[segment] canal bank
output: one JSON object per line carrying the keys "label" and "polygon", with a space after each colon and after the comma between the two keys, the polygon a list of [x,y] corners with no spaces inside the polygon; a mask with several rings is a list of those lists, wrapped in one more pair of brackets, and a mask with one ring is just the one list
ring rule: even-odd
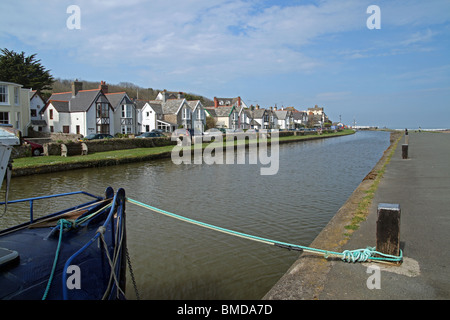
{"label": "canal bank", "polygon": [[[336,259],[325,259],[320,256],[303,253],[271,290],[265,295],[264,300],[291,300],[372,299],[376,300],[395,299],[448,299],[450,295],[450,275],[448,270],[449,258],[447,254],[449,239],[448,230],[450,223],[448,216],[450,180],[449,168],[450,148],[450,135],[446,133],[409,133],[409,157],[403,160],[402,149],[396,144],[403,141],[397,139],[388,149],[372,171],[362,182],[344,205],[312,243],[311,247],[337,251],[360,249],[376,245],[377,207],[379,203],[390,203],[399,204],[401,208],[400,243],[404,258],[402,264],[398,266],[372,263],[349,263]],[[349,237],[347,228],[359,206],[370,191],[374,190],[367,217]],[[383,173],[376,188],[372,187],[379,173]]]}
{"label": "canal bank", "polygon": [[[130,163],[150,161],[170,158],[172,154],[173,145],[169,146],[165,146],[148,148],[141,148],[121,150],[117,150],[105,152],[99,152],[85,156],[74,156],[70,157],[54,156],[48,156],[29,158],[23,158],[15,159],[13,165],[12,177],[16,177],[37,174],[41,174],[71,170],[109,166],[113,166]],[[279,144],[284,144],[336,137],[355,133],[353,130],[344,130],[346,131],[317,135],[279,137]],[[270,144],[270,140],[267,142]],[[248,143],[245,145],[248,147]],[[203,147],[204,150],[206,144]]]}

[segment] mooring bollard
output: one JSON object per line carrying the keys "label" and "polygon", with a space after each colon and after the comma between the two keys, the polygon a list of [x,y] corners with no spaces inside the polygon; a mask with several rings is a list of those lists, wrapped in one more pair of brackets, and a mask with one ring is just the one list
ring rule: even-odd
{"label": "mooring bollard", "polygon": [[408,159],[408,144],[403,144],[402,147],[402,159]]}
{"label": "mooring bollard", "polygon": [[380,203],[377,210],[378,214],[377,222],[376,241],[376,250],[382,253],[397,256],[399,256],[400,252],[400,218],[401,212],[399,204]]}

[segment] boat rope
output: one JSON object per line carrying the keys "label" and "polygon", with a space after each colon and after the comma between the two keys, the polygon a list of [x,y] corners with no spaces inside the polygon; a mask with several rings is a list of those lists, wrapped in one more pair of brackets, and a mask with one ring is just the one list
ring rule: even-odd
{"label": "boat rope", "polygon": [[337,257],[347,262],[364,262],[368,261],[389,262],[399,262],[403,259],[401,249],[399,256],[389,255],[376,251],[374,247],[368,247],[364,249],[350,250],[346,250],[342,252],[337,252],[326,250],[313,248],[299,245],[282,242],[260,237],[243,233],[220,227],[195,220],[172,213],[149,205],[133,199],[127,198],[128,202],[167,216],[192,224],[227,234],[255,241],[276,246],[287,249],[301,251],[321,255],[326,258],[333,257]]}
{"label": "boat rope", "polygon": [[75,228],[82,224],[84,222],[106,209],[113,205],[110,203],[96,211],[84,217],[81,217],[73,221],[68,220],[63,218],[59,220],[57,226],[52,230],[59,230],[59,235],[57,247],[53,264],[49,279],[44,293],[42,299],[42,300],[46,300],[48,294],[51,286],[59,257],[60,250],[62,241],[62,235],[64,230]]}
{"label": "boat rope", "polygon": [[[100,226],[97,231],[100,235],[100,238],[102,241],[108,261],[109,265],[110,265],[111,271],[110,277],[112,277],[113,278],[117,288],[118,292],[122,293],[123,297],[125,294],[121,288],[120,287],[119,281],[115,272],[115,268],[118,261],[118,255],[116,255],[116,252],[120,252],[120,248],[121,247],[123,242],[122,239],[118,242],[120,246],[115,253],[112,260],[110,256],[108,246],[104,237],[104,234],[106,230],[104,226]],[[109,292],[109,287],[105,292],[103,296],[102,300],[106,299]]]}
{"label": "boat rope", "polygon": [[64,219],[60,219],[59,222],[59,238],[56,251],[55,257],[52,268],[50,276],[47,284],[46,289],[42,298],[42,301],[46,299],[51,286],[52,281],[54,277],[54,274],[58,260],[62,240],[62,236],[64,228],[65,227],[71,228],[73,223],[69,221]]}

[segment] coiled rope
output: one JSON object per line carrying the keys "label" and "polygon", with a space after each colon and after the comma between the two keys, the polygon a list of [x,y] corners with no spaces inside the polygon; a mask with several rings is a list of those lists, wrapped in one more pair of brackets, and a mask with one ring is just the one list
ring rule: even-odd
{"label": "coiled rope", "polygon": [[326,258],[331,257],[337,257],[347,262],[364,262],[368,261],[391,262],[399,262],[403,259],[401,249],[399,256],[388,255],[376,251],[374,247],[367,247],[366,249],[348,250],[341,252],[337,252],[319,249],[283,242],[273,240],[247,234],[216,226],[195,220],[172,213],[149,205],[133,199],[127,198],[127,201],[131,203],[153,211],[191,224],[210,229],[227,234],[255,241],[276,246],[287,249],[300,251],[322,255]]}

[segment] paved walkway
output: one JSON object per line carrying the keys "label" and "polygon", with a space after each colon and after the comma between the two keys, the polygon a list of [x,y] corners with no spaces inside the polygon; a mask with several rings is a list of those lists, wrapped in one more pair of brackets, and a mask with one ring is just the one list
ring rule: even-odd
{"label": "paved walkway", "polygon": [[[409,159],[402,159],[402,138],[386,170],[373,200],[369,215],[343,248],[351,250],[376,245],[376,230],[377,208],[379,203],[387,203],[400,204],[401,214],[400,238],[405,262],[400,266],[386,266],[381,264],[361,263],[352,264],[340,261],[326,261],[322,258],[308,257],[304,260],[316,260],[303,269],[314,270],[306,273],[300,266],[291,269],[289,277],[280,281],[279,285],[264,298],[269,299],[366,299],[450,299],[450,133],[421,133],[409,132]],[[327,267],[315,267],[325,263]],[[303,272],[296,272],[296,268]]]}

